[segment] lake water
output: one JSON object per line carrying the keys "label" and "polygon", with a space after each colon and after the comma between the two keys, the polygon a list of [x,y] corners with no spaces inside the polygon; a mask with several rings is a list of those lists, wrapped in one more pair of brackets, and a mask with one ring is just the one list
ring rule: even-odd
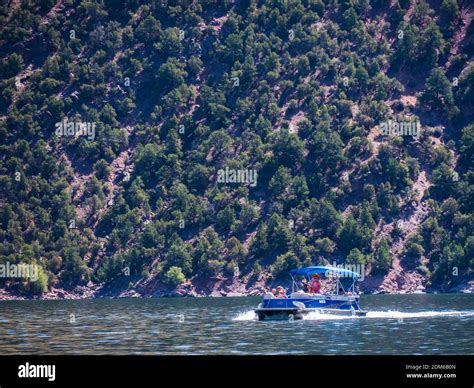
{"label": "lake water", "polygon": [[96,300],[0,301],[0,355],[17,354],[341,354],[474,354],[474,295],[451,294],[447,295],[365,295],[361,297],[361,307],[369,312],[367,317],[337,317],[314,314],[300,321],[257,322],[252,310],[260,302],[260,298],[251,297],[231,298],[171,298]]}

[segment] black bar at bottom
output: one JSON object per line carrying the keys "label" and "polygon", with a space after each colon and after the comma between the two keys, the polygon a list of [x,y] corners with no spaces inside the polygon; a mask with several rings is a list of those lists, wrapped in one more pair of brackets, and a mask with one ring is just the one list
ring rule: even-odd
{"label": "black bar at bottom", "polygon": [[289,384],[303,387],[308,385],[322,387],[345,386],[349,384],[365,387],[405,386],[448,387],[474,387],[474,356],[469,356],[0,356],[0,388],[24,386],[54,386],[58,387],[79,386],[86,387],[101,384],[108,388],[113,384],[120,386],[163,386],[191,384],[200,384],[225,386],[241,384],[263,386]]}

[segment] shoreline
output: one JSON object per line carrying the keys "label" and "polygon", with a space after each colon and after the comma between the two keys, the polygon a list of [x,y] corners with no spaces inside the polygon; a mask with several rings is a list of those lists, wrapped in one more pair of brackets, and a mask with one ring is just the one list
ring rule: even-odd
{"label": "shoreline", "polygon": [[[250,274],[240,277],[230,277],[218,276],[212,277],[198,276],[183,283],[175,286],[165,284],[155,277],[146,279],[132,276],[118,278],[106,284],[102,283],[94,283],[90,281],[86,284],[67,287],[58,287],[50,286],[47,292],[37,295],[13,288],[8,289],[0,288],[0,300],[56,300],[103,299],[138,298],[167,297],[222,297],[261,296],[269,289],[288,284],[284,278],[278,279],[271,278],[267,272],[263,272],[256,276]],[[407,272],[397,278],[380,275],[367,276],[358,284],[357,288],[361,295],[396,294],[474,294],[474,274],[468,274],[460,277],[455,284],[433,287],[425,287],[426,280],[417,274]],[[331,282],[322,283],[321,293],[329,293],[334,289]]]}
{"label": "shoreline", "polygon": [[[216,298],[239,297],[259,297],[264,294],[255,290],[248,292],[227,292],[221,291],[218,293],[214,292],[207,294],[190,293],[174,291],[145,294],[132,290],[122,292],[110,293],[104,293],[99,290],[85,294],[74,290],[67,290],[59,288],[55,288],[41,295],[31,295],[0,289],[0,301],[27,300],[84,300],[117,299],[138,299],[161,298]],[[412,292],[404,290],[391,291],[391,292],[384,291],[360,292],[360,295],[412,295],[469,294],[474,294],[474,282],[470,282],[464,287],[454,287],[445,291],[438,289],[428,289],[424,291],[416,291]]]}

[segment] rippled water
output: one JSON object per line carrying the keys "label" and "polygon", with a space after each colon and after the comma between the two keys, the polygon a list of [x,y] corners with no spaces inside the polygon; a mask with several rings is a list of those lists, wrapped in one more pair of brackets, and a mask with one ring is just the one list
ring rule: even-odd
{"label": "rippled water", "polygon": [[314,313],[302,321],[257,322],[252,310],[260,302],[259,298],[173,298],[61,301],[0,301],[0,354],[470,354],[474,354],[474,295],[368,295],[361,298],[361,306],[369,312],[366,318],[325,316]]}

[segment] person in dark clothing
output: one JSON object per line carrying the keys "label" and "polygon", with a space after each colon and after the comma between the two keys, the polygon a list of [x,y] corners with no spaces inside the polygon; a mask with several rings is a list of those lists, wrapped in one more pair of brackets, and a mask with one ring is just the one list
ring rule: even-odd
{"label": "person in dark clothing", "polygon": [[301,289],[306,293],[310,292],[309,291],[308,282],[305,280],[302,281]]}

